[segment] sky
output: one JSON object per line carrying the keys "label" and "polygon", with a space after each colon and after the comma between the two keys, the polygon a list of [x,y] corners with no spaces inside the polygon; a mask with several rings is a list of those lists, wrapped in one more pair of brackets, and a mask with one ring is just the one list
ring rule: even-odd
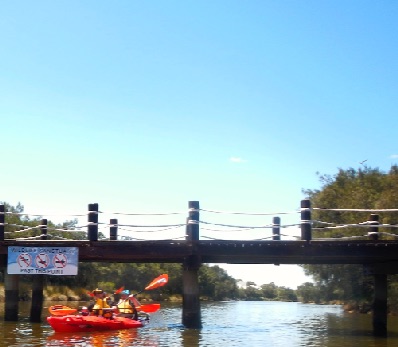
{"label": "sky", "polygon": [[[262,216],[201,213],[201,220],[219,224],[247,226],[271,224],[273,213],[297,211],[304,196],[303,189],[320,189],[318,173],[333,175],[340,169],[359,168],[365,165],[386,171],[398,161],[397,129],[398,91],[398,1],[287,1],[226,0],[208,1],[111,1],[26,1],[2,1],[0,15],[0,122],[2,146],[0,165],[0,200],[12,204],[23,203],[26,213],[39,214],[54,220],[61,214],[86,213],[89,203],[98,203],[101,211],[125,213],[156,213],[181,212],[166,223],[185,223],[189,201],[199,201],[202,209],[226,212],[268,213]],[[297,265],[222,265],[232,277],[259,284],[270,283],[293,288],[309,280]],[[112,216],[123,223],[163,224],[156,216]],[[201,226],[201,236],[220,238],[219,227]],[[258,231],[235,231],[236,239],[258,238]],[[282,224],[299,223],[299,214],[281,215]],[[287,234],[294,235],[299,229],[292,227]]]}

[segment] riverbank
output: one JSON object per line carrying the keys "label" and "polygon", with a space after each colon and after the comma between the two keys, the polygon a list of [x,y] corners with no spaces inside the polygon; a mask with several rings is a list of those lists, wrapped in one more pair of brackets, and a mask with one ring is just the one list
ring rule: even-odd
{"label": "riverbank", "polygon": [[[88,294],[90,292],[83,288],[79,288],[71,289],[67,287],[53,286],[47,286],[43,292],[44,300],[47,301],[59,302],[76,301],[89,301],[93,298]],[[339,301],[332,301],[334,302],[322,303],[316,303],[310,302],[311,304],[326,305],[337,305],[342,306],[343,310],[348,313],[372,314],[372,306],[368,303],[362,303],[350,302],[346,303]],[[169,295],[161,293],[149,293],[141,293],[138,299],[142,302],[182,302],[182,295]],[[31,287],[26,284],[20,284],[20,295],[19,297],[20,301],[31,301],[32,297]],[[0,302],[4,302],[5,298],[4,286],[0,284]],[[398,312],[389,310],[389,315],[397,316]],[[202,297],[200,301],[213,301],[206,297]],[[111,292],[109,296],[114,296]]]}

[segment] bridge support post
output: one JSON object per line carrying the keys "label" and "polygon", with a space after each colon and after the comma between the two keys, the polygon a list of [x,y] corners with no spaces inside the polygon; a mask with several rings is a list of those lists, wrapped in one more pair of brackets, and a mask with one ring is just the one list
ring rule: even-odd
{"label": "bridge support post", "polygon": [[[30,315],[30,321],[40,323],[41,321],[41,315],[43,307],[44,298],[43,291],[46,278],[45,275],[37,274],[33,276],[32,289],[32,299]],[[40,228],[41,232],[41,239],[46,241],[47,237],[47,219],[42,219]]]}
{"label": "bridge support post", "polygon": [[[4,268],[3,272],[4,280],[5,293],[4,310],[4,321],[18,321],[18,315],[19,293],[19,279],[18,275],[13,275],[7,274],[7,258],[4,261]],[[5,238],[5,205],[1,203],[0,208],[0,239],[2,242]]]}
{"label": "bridge support post", "polygon": [[373,327],[373,335],[380,337],[387,337],[387,279],[387,275],[383,274],[375,274],[374,277],[374,290],[373,313],[372,319]]}
{"label": "bridge support post", "polygon": [[39,323],[41,322],[41,315],[43,307],[44,298],[43,291],[45,280],[45,275],[33,275],[32,290],[32,299],[30,315],[30,322],[34,322]]}
{"label": "bridge support post", "polygon": [[200,257],[197,254],[197,250],[199,239],[199,201],[189,201],[189,215],[187,220],[186,235],[186,241],[191,248],[191,255],[186,257],[183,264],[183,301],[182,324],[188,328],[199,329],[202,327],[201,318],[201,311],[200,302],[198,272],[201,265]]}
{"label": "bridge support post", "polygon": [[200,302],[199,287],[198,272],[200,267],[200,263],[199,259],[195,256],[191,256],[186,258],[183,267],[183,302],[182,323],[186,328],[199,329],[202,327],[201,318],[201,311]]}
{"label": "bridge support post", "polygon": [[[387,337],[387,313],[388,285],[387,274],[376,273],[373,275],[374,279],[374,288],[373,311],[372,321],[373,327],[373,335],[380,337]],[[379,227],[378,229],[379,221],[379,215],[375,214],[371,214],[368,223],[375,226],[370,228],[369,239],[377,241],[379,238]]]}
{"label": "bridge support post", "polygon": [[7,271],[4,271],[4,281],[5,291],[4,314],[4,321],[18,321],[18,316],[19,294],[19,275],[13,275],[7,274]]}

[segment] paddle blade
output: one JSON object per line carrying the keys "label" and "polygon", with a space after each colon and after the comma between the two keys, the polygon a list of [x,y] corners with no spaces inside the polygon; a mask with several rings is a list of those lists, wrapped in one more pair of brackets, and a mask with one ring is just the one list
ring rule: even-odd
{"label": "paddle blade", "polygon": [[157,304],[142,304],[139,308],[139,310],[148,313],[152,313],[158,311],[160,308],[160,304],[156,303]]}
{"label": "paddle blade", "polygon": [[118,294],[122,292],[124,290],[124,286],[121,287],[114,292],[114,294]]}
{"label": "paddle blade", "polygon": [[164,285],[168,282],[168,274],[163,274],[155,278],[146,288],[145,286],[145,290],[150,290],[155,289]]}

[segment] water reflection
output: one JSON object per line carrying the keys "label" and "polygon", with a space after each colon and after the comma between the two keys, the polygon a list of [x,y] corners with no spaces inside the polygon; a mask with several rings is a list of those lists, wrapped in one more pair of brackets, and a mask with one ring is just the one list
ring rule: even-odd
{"label": "water reflection", "polygon": [[[123,347],[130,346],[134,345],[137,338],[138,334],[136,329],[131,329],[129,330],[112,331],[93,333],[77,333],[73,334],[69,333],[55,333],[47,337],[46,346],[91,346],[95,347],[114,346],[118,346]],[[146,346],[155,346],[157,345],[149,344]]]}

